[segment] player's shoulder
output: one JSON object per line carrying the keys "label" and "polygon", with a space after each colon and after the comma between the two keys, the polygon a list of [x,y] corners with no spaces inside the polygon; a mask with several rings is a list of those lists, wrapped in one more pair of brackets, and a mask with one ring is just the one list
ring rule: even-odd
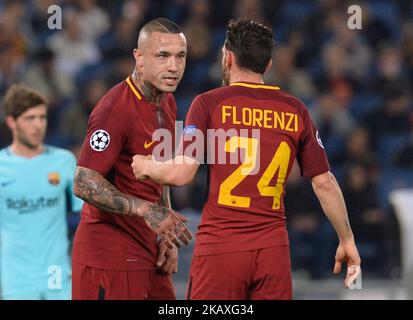
{"label": "player's shoulder", "polygon": [[296,109],[299,113],[306,112],[307,108],[304,102],[302,101],[297,97],[281,89],[280,89],[274,92],[274,94],[279,97],[280,100],[286,103]]}
{"label": "player's shoulder", "polygon": [[231,93],[231,87],[229,86],[221,86],[223,87],[218,87],[205,92],[198,95],[197,97],[199,97],[202,99],[208,100],[209,99],[218,99],[223,98],[227,96]]}
{"label": "player's shoulder", "polygon": [[45,145],[45,155],[50,157],[57,158],[63,158],[68,160],[69,161],[75,161],[76,158],[75,158],[74,154],[70,151],[69,150],[54,146],[49,145]]}
{"label": "player's shoulder", "polygon": [[221,102],[223,100],[224,100],[229,97],[230,93],[231,92],[227,89],[230,87],[226,86],[221,87],[215,88],[197,95],[194,99],[192,103],[199,104],[204,104],[207,106],[215,106]]}
{"label": "player's shoulder", "polygon": [[102,97],[97,103],[93,110],[94,114],[95,112],[110,111],[124,105],[124,94],[127,89],[128,91],[128,86],[125,80],[110,88]]}
{"label": "player's shoulder", "polygon": [[8,147],[3,147],[5,148],[1,148],[0,151],[0,160],[10,157],[11,155],[8,149],[10,148]]}

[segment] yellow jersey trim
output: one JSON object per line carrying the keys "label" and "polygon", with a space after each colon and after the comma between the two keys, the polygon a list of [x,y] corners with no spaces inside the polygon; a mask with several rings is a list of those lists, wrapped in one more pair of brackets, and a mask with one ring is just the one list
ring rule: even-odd
{"label": "yellow jersey trim", "polygon": [[126,80],[127,83],[135,95],[138,99],[138,100],[142,100],[142,98],[138,91],[136,89],[131,82],[130,77],[129,76]]}
{"label": "yellow jersey trim", "polygon": [[244,83],[237,82],[235,83],[230,84],[230,86],[241,86],[251,88],[258,88],[267,89],[276,90],[280,90],[280,87],[276,86],[260,85],[259,85]]}

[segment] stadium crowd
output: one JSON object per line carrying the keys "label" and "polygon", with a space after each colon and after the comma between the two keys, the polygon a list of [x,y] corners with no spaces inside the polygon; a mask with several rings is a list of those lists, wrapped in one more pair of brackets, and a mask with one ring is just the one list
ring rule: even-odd
{"label": "stadium crowd", "polygon": [[[137,31],[147,20],[160,16],[168,17],[182,26],[188,40],[188,60],[184,77],[176,93],[179,119],[183,119],[194,96],[221,84],[221,48],[225,35],[225,27],[230,17],[246,16],[273,27],[276,38],[273,66],[266,80],[297,96],[307,105],[318,128],[335,174],[342,186],[352,226],[363,261],[364,276],[397,277],[400,264],[399,226],[387,196],[393,188],[413,186],[413,1],[391,0],[358,1],[362,11],[362,30],[350,30],[347,25],[349,2],[338,0],[228,0],[127,0],[123,1],[89,0],[6,0],[0,2],[0,100],[11,83],[23,82],[47,95],[50,101],[47,143],[69,149],[77,154],[85,136],[89,114],[96,103],[110,87],[126,78],[133,69],[132,49],[136,47]],[[311,190],[296,168],[291,174],[286,191],[287,218],[291,244],[293,269],[303,271],[313,278],[320,278],[331,274],[337,240]],[[204,201],[206,172],[204,168],[191,185],[173,189],[173,207],[178,211],[199,213]],[[61,4],[63,15],[62,30],[48,29],[48,6]],[[8,145],[11,139],[0,110],[0,148]]]}

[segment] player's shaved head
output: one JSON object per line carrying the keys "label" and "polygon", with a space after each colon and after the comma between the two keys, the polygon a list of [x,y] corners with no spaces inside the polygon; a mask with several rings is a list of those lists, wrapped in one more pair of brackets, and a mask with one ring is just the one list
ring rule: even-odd
{"label": "player's shaved head", "polygon": [[139,50],[143,50],[147,43],[147,41],[150,37],[150,35],[154,32],[173,34],[178,34],[183,33],[182,29],[178,25],[172,21],[166,18],[157,18],[150,21],[144,25],[140,31],[138,39],[137,47]]}

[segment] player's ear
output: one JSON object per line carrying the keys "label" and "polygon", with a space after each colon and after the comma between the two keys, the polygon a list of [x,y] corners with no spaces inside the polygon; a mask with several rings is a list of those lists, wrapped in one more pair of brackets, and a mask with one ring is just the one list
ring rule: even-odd
{"label": "player's ear", "polygon": [[15,129],[16,125],[16,121],[13,116],[8,115],[5,120],[7,125],[12,132]]}
{"label": "player's ear", "polygon": [[232,66],[235,61],[235,56],[233,52],[229,50],[226,50],[226,67],[230,69],[231,69]]}
{"label": "player's ear", "polygon": [[265,74],[271,69],[272,65],[272,58],[271,58],[265,70],[264,74]]}
{"label": "player's ear", "polygon": [[143,66],[143,55],[141,50],[135,48],[133,51],[134,57],[136,62],[136,66],[142,68]]}

